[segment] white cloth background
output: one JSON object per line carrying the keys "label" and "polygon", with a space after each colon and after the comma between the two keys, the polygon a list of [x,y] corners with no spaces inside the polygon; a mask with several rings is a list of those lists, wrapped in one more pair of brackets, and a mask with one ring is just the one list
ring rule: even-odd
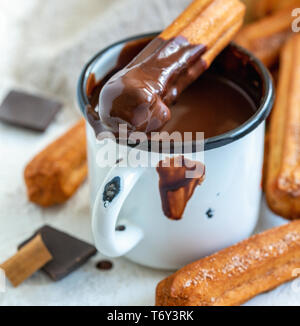
{"label": "white cloth background", "polygon": [[[100,49],[127,36],[162,29],[191,1],[185,0],[55,0],[48,1],[31,0],[0,0],[0,101],[11,86],[48,95],[63,100],[65,106],[45,133],[40,134],[6,125],[0,122],[0,262],[14,254],[19,243],[29,236],[40,226],[47,223],[66,231],[92,243],[87,183],[85,183],[71,200],[64,205],[48,209],[42,209],[28,202],[23,179],[23,168],[32,156],[76,121],[80,116],[76,108],[75,90],[78,76],[85,62]],[[53,283],[46,276],[39,272],[15,289],[7,284],[5,293],[0,293],[0,305],[150,305],[154,303],[154,296],[156,283],[166,276],[167,272],[148,269],[129,262],[125,259],[114,259],[114,267],[111,271],[101,272],[94,267],[95,263],[102,258],[101,254],[96,255],[87,264],[60,282]],[[247,304],[272,305],[300,305],[300,293],[292,289],[290,282],[267,294],[261,295]],[[268,214],[260,221],[260,229],[282,223],[281,219],[272,217]]]}

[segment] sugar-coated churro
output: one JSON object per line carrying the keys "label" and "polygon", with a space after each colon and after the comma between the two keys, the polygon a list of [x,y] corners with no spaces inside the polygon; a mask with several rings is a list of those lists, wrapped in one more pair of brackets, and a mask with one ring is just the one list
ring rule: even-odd
{"label": "sugar-coated churro", "polygon": [[277,12],[270,16],[269,16],[245,26],[238,34],[235,40],[238,44],[253,52],[264,64],[270,67],[277,62],[282,47],[286,41],[292,34],[291,24],[292,20],[291,11],[290,9],[286,9]]}
{"label": "sugar-coated churro", "polygon": [[281,55],[279,77],[276,103],[271,118],[270,126],[268,162],[266,180],[266,196],[269,207],[278,214],[286,218],[291,219],[300,218],[300,140],[299,136],[300,124],[300,95],[299,91],[300,87],[300,35],[298,34],[290,39],[285,46]]}
{"label": "sugar-coated churro", "polygon": [[274,12],[288,7],[299,8],[300,6],[300,0],[255,0],[254,9],[254,13],[256,17],[263,17],[270,14]]}
{"label": "sugar-coated churro", "polygon": [[29,200],[42,206],[49,206],[65,202],[69,198],[70,198],[87,176],[87,172],[85,122],[82,118],[75,126],[55,141],[49,145],[41,152],[36,156],[32,160],[26,167],[24,174]]}
{"label": "sugar-coated churro", "polygon": [[268,291],[298,276],[293,271],[300,266],[300,221],[296,221],[280,227],[272,229],[257,235],[219,252],[188,265],[162,281],[158,284],[156,292],[156,305],[169,306],[227,306],[240,305],[255,296],[263,292]]}

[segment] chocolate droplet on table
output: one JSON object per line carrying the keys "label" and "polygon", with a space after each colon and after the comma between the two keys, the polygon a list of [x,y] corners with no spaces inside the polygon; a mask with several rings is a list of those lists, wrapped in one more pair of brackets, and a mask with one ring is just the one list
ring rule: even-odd
{"label": "chocolate droplet on table", "polygon": [[102,260],[104,261],[100,261],[96,264],[96,268],[100,270],[108,270],[112,269],[113,265],[113,263],[112,262],[107,260]]}

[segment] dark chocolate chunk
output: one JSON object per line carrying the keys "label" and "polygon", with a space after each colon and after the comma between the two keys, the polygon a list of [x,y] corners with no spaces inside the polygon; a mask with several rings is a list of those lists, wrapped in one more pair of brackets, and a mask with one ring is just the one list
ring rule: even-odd
{"label": "dark chocolate chunk", "polygon": [[0,107],[0,120],[15,125],[27,128],[38,131],[43,131],[46,129],[62,106],[60,102],[48,99],[40,96],[29,94],[19,91],[14,90],[9,92],[2,103]]}
{"label": "dark chocolate chunk", "polygon": [[46,225],[41,228],[29,239],[18,246],[19,250],[36,235],[41,234],[44,243],[53,257],[53,260],[46,264],[42,269],[52,280],[57,281],[63,278],[82,265],[92,256],[96,254],[97,251],[95,247],[85,242],[47,225]]}
{"label": "dark chocolate chunk", "polygon": [[96,268],[102,270],[108,270],[112,269],[113,265],[113,263],[111,261],[103,260],[101,261],[100,261],[96,264]]}

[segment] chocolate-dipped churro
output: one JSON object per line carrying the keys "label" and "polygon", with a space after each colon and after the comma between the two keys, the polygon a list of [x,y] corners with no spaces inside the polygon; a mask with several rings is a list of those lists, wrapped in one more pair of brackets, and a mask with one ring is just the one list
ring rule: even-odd
{"label": "chocolate-dipped churro", "polygon": [[99,113],[102,123],[114,132],[118,132],[119,124],[127,124],[129,131],[140,131],[149,132],[159,130],[171,117],[169,106],[187,86],[195,80],[202,72],[208,68],[214,59],[220,52],[232,39],[242,24],[245,11],[245,6],[238,0],[195,0],[173,23],[156,38],[135,58],[123,69],[112,77],[104,86],[99,96]]}

